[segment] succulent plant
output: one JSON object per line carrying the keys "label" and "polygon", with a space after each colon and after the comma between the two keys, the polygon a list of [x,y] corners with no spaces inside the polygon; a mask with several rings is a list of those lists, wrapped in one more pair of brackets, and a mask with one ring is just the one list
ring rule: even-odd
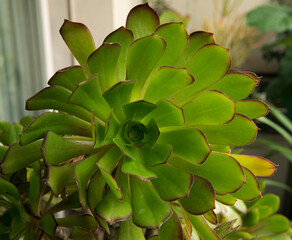
{"label": "succulent plant", "polygon": [[[60,30],[62,37],[81,66],[74,66],[58,71],[48,82],[48,86],[26,101],[26,110],[52,109],[53,111],[42,114],[23,129],[2,122],[1,133],[6,140],[9,130],[14,137],[10,142],[2,142],[10,148],[1,145],[1,202],[5,203],[1,218],[1,234],[12,239],[22,236],[26,239],[59,239],[66,229],[72,229],[70,239],[96,239],[104,229],[106,240],[115,232],[116,239],[193,239],[197,233],[203,239],[220,239],[220,236],[206,223],[216,217],[214,210],[216,201],[226,204],[234,204],[236,199],[249,200],[258,198],[261,194],[256,176],[271,176],[277,167],[268,160],[261,157],[231,153],[231,147],[249,144],[255,139],[258,129],[252,119],[266,115],[269,109],[265,103],[247,98],[259,82],[259,78],[251,72],[229,72],[231,62],[228,50],[216,44],[212,34],[207,32],[195,32],[188,35],[182,23],[173,22],[159,25],[159,18],[155,11],[146,4],[135,6],[129,13],[125,27],[121,27],[108,35],[101,46],[96,49],[90,31],[82,24],[66,20]],[[65,209],[76,209],[74,216],[62,217],[55,214]],[[15,182],[20,177],[26,184],[20,188]],[[27,195],[25,188],[30,190]]]}

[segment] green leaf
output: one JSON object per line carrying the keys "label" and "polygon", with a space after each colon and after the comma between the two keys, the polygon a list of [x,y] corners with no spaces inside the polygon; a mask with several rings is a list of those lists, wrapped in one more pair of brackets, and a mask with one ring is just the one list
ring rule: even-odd
{"label": "green leaf", "polygon": [[150,78],[147,86],[145,86],[145,91],[144,100],[156,103],[159,99],[165,99],[169,98],[178,91],[183,89],[193,83],[194,79],[187,70],[186,68],[176,68],[169,66],[162,66],[155,72],[152,78]]}
{"label": "green leaf", "polygon": [[69,103],[75,104],[85,109],[90,112],[94,111],[97,117],[104,121],[106,120],[109,115],[111,111],[111,110],[108,104],[104,98],[103,98],[101,89],[99,83],[99,79],[98,75],[93,75],[87,80],[79,84],[78,85],[71,95],[68,100],[68,104]]}
{"label": "green leaf", "polygon": [[91,137],[91,125],[87,122],[75,117],[59,113],[49,112],[51,113],[45,113],[40,116],[35,120],[21,133],[20,138],[20,144],[23,145],[28,144],[34,141],[44,137],[45,133],[48,131],[52,131],[58,134],[67,134],[78,135],[87,137]]}
{"label": "green leaf", "polygon": [[159,26],[156,30],[155,33],[166,41],[166,48],[165,52],[163,56],[159,61],[159,65],[172,65],[177,61],[184,51],[185,50],[188,43],[188,35],[186,30],[181,22],[177,23],[171,22],[172,23],[167,23]]}
{"label": "green leaf", "polygon": [[41,213],[38,213],[39,203],[39,199],[41,195],[41,191],[43,186],[41,180],[39,176],[35,174],[32,174],[31,176],[29,188],[29,192],[30,208],[33,215],[36,216]]}
{"label": "green leaf", "polygon": [[60,30],[60,34],[61,34],[64,40],[74,56],[77,60],[85,69],[88,75],[90,72],[87,64],[87,60],[89,56],[95,49],[95,45],[90,32],[86,26],[80,23],[74,22],[68,21],[70,20],[65,20]]}
{"label": "green leaf", "polygon": [[254,122],[248,118],[240,114],[236,114],[233,120],[227,124],[214,126],[197,126],[203,132],[207,139],[209,143],[213,144],[233,146],[237,146],[246,145],[254,141],[256,137],[258,129]]}
{"label": "green leaf", "polygon": [[146,181],[150,179],[155,178],[157,177],[155,173],[152,170],[152,168],[148,168],[144,165],[143,160],[139,157],[133,159],[126,156],[125,156],[123,160],[123,163],[122,170],[124,173],[132,175],[142,180],[142,181]]}
{"label": "green leaf", "polygon": [[129,47],[127,58],[127,73],[126,79],[131,80],[138,80],[134,88],[132,98],[134,99],[138,99],[142,88],[149,74],[150,74],[165,51],[166,45],[165,41],[157,35],[152,35],[139,39],[133,42]]}
{"label": "green leaf", "polygon": [[211,90],[203,93],[195,97],[188,102],[182,106],[187,126],[206,125],[217,125],[224,124],[230,122],[234,118],[235,114],[235,102],[229,98],[224,94],[217,91]]}
{"label": "green leaf", "polygon": [[256,177],[251,171],[244,167],[243,168],[246,180],[246,183],[236,192],[230,195],[238,199],[240,199],[246,201],[250,201],[255,199],[259,197],[261,197],[261,192],[260,187],[258,181]]}
{"label": "green leaf", "polygon": [[251,207],[255,208],[253,207],[257,208],[263,206],[268,206],[272,208],[271,214],[276,213],[279,209],[280,204],[280,200],[279,197],[273,194],[266,194],[262,197],[264,198],[258,199],[258,201]]}
{"label": "green leaf", "polygon": [[9,145],[11,145],[19,141],[19,134],[22,132],[23,128],[21,125],[15,123],[13,124],[12,124],[7,133],[8,146]]}
{"label": "green leaf", "polygon": [[184,239],[183,231],[180,220],[176,214],[174,212],[171,217],[164,223],[158,231],[159,239],[164,240],[180,240]]}
{"label": "green leaf", "polygon": [[186,129],[181,129],[166,131],[161,132],[158,139],[158,143],[164,143],[172,145],[173,149],[173,153],[188,162],[198,164],[204,162],[209,154],[211,150],[208,144],[203,135],[199,130],[192,128],[188,128]]}
{"label": "green leaf", "polygon": [[289,228],[289,222],[287,218],[281,215],[277,214],[272,216],[271,216],[268,218],[261,221],[257,228],[258,229],[260,229],[253,234],[255,234],[259,237],[267,237],[272,236],[272,235],[286,232]]}
{"label": "green leaf", "polygon": [[98,162],[97,164],[99,168],[101,168],[106,171],[110,173],[111,172],[112,172],[117,165],[119,161],[120,161],[122,157],[122,153],[118,147],[116,146],[114,146],[104,154]]}
{"label": "green leaf", "polygon": [[225,145],[220,145],[210,144],[210,146],[213,152],[214,151],[224,153],[230,153],[231,151],[230,147]]}
{"label": "green leaf", "polygon": [[199,235],[202,239],[203,240],[222,240],[206,222],[201,216],[192,215],[187,212],[186,213],[186,214],[189,219]]}
{"label": "green leaf", "polygon": [[172,211],[168,204],[162,200],[160,198],[156,192],[150,184],[150,182],[144,182],[136,178],[137,177],[130,176],[131,201],[132,205],[133,215],[132,214],[133,221],[137,226],[151,228],[158,228],[169,218],[172,213]]}
{"label": "green leaf", "polygon": [[122,173],[120,167],[118,167],[117,172],[118,173],[114,176],[123,193],[124,198],[121,200],[117,199],[115,195],[114,196],[113,191],[110,191],[97,206],[96,209],[96,213],[110,224],[112,224],[119,221],[123,221],[129,218],[132,214],[132,210],[130,202],[129,192],[128,185],[128,177],[127,175]]}
{"label": "green leaf", "polygon": [[132,9],[128,15],[126,23],[126,28],[130,29],[133,33],[134,35],[134,39],[136,39],[152,34],[158,26],[159,24],[159,17],[155,11],[146,3],[146,4],[137,5],[137,6]]}
{"label": "green leaf", "polygon": [[259,218],[259,210],[256,208],[249,210],[247,213],[241,216],[242,218],[243,225],[244,227],[248,227],[258,224],[258,223],[260,219]]}
{"label": "green leaf", "polygon": [[183,113],[183,109],[175,105],[169,101],[167,100],[159,100],[156,104],[156,108],[146,117],[144,121],[146,122],[150,119],[154,119],[155,123],[157,124],[158,128],[164,127],[175,126],[180,126],[184,124],[185,122],[184,114]]}
{"label": "green leaf", "polygon": [[156,107],[156,105],[152,103],[142,100],[140,101],[133,102],[126,104],[125,104],[122,106],[126,119],[130,119],[131,118],[134,120],[141,120],[147,115],[153,111]]}
{"label": "green leaf", "polygon": [[91,113],[87,111],[83,108],[79,106],[71,104],[68,104],[67,101],[72,92],[61,86],[52,86],[43,89],[35,95],[30,98],[26,101],[26,109],[29,110],[34,110],[51,109],[69,113],[69,114],[74,115],[84,120],[89,121],[91,120]]}
{"label": "green leaf", "polygon": [[48,131],[45,135],[44,140],[42,146],[42,155],[45,162],[49,165],[58,165],[63,162],[72,158],[87,154],[93,153],[94,151],[93,146],[93,142],[84,140],[85,141],[76,140],[62,137],[55,133],[51,131]]}
{"label": "green leaf", "polygon": [[34,116],[26,116],[22,118],[21,117],[20,124],[21,126],[22,124],[23,128],[24,128],[28,126],[35,118]]}
{"label": "green leaf", "polygon": [[178,199],[186,197],[189,193],[193,182],[193,176],[188,173],[182,170],[172,166],[166,163],[156,166],[150,169],[157,175],[157,178],[151,180],[151,181],[157,192],[162,199],[166,201],[174,201]]}
{"label": "green leaf", "polygon": [[113,194],[113,196],[110,195],[109,199],[107,200],[113,199],[114,195],[117,199],[121,200],[123,199],[123,195],[120,188],[119,187],[116,181],[112,175],[108,172],[102,168],[100,168],[101,173],[107,184],[111,190],[111,191]]}
{"label": "green leaf", "polygon": [[113,143],[112,139],[116,136],[120,128],[120,123],[119,125],[118,121],[113,113],[114,112],[112,112],[107,121],[105,127],[105,131],[104,142],[105,144],[112,143]]}
{"label": "green leaf", "polygon": [[115,114],[119,120],[123,120],[124,118],[124,113],[122,109],[123,104],[126,104],[130,102],[131,97],[131,93],[136,82],[135,80],[128,80],[130,81],[125,81],[119,82],[116,84],[111,88],[105,92],[104,91],[103,96],[113,110]]}
{"label": "green leaf", "polygon": [[26,145],[24,147],[17,143],[10,146],[7,151],[3,161],[1,163],[1,167],[2,173],[7,174],[13,173],[42,158],[41,151],[42,139],[41,139]]}
{"label": "green leaf", "polygon": [[124,81],[126,78],[126,63],[127,51],[130,44],[132,43],[133,39],[133,34],[130,30],[123,27],[120,27],[120,28],[114,31],[107,36],[104,41],[106,43],[119,43],[121,47],[121,50],[117,65],[117,82]]}
{"label": "green leaf", "polygon": [[60,218],[56,218],[57,224],[63,227],[73,228],[74,227],[78,227],[92,231],[95,231],[97,227],[97,223],[93,216],[84,214],[86,215],[72,216],[73,217]]}
{"label": "green leaf", "polygon": [[54,74],[48,82],[49,85],[58,86],[62,86],[69,90],[73,91],[77,86],[80,83],[84,81],[86,81],[87,77],[84,70],[81,66],[73,66],[71,67],[65,68],[58,71]]}
{"label": "green leaf", "polygon": [[20,200],[20,195],[16,187],[11,183],[7,181],[2,178],[0,178],[0,192],[1,196],[3,194],[8,194],[14,198],[14,199],[19,200]]}
{"label": "green leaf", "polygon": [[248,74],[248,72],[244,72],[242,73],[229,73],[227,74],[221,79],[208,87],[207,89],[214,89],[223,92],[232,99],[236,101],[242,100],[243,99],[249,96],[254,89],[255,87],[258,83],[253,77]]}
{"label": "green leaf", "polygon": [[117,240],[127,240],[131,239],[140,240],[145,240],[144,235],[141,228],[137,227],[132,221],[132,218],[129,219],[125,221],[121,221],[120,223],[120,226],[118,232],[118,236]]}
{"label": "green leaf", "polygon": [[152,147],[147,144],[144,145],[139,148],[141,154],[145,165],[147,167],[155,166],[161,164],[166,163],[167,160],[172,152],[172,148],[170,145],[166,144],[161,144],[157,143]]}
{"label": "green leaf", "polygon": [[229,51],[221,46],[214,44],[208,44],[199,49],[192,57],[186,65],[187,68],[191,75],[195,78],[195,82],[190,86],[179,92],[175,97],[175,103],[179,105],[188,101],[190,97],[206,88],[220,79],[228,72],[231,64],[230,60]]}
{"label": "green leaf", "polygon": [[39,220],[41,228],[45,231],[44,232],[48,234],[53,236],[56,230],[57,226],[56,220],[55,219],[53,215],[51,214],[47,214],[45,215]]}
{"label": "green leaf", "polygon": [[229,154],[229,156],[230,156],[237,160],[240,164],[248,169],[255,175],[260,177],[264,177],[273,175],[277,169],[277,165],[276,165],[270,161],[262,157],[246,155],[233,154]]}
{"label": "green leaf", "polygon": [[262,117],[268,114],[269,110],[269,108],[265,103],[258,100],[244,100],[242,101],[238,101],[236,104],[236,112],[246,116],[250,118],[251,119]]}
{"label": "green leaf", "polygon": [[201,31],[197,31],[190,34],[188,40],[189,40],[188,43],[187,47],[178,61],[175,65],[178,66],[185,66],[186,64],[193,55],[202,47],[207,44],[208,44],[214,43],[214,38],[212,33]]}
{"label": "green leaf", "polygon": [[[216,192],[221,195],[234,192],[238,190],[242,186],[245,181],[244,173],[239,163],[232,158],[224,154],[213,152],[211,152],[207,160],[203,164],[199,165],[189,164],[185,166],[181,166],[185,169],[196,175],[197,175],[206,179],[212,184]],[[178,166],[178,162],[174,164]],[[182,165],[183,163],[179,164]]]}
{"label": "green leaf", "polygon": [[216,194],[216,200],[226,205],[233,206],[236,202],[236,198],[233,197],[229,194],[222,195]]}
{"label": "green leaf", "polygon": [[92,176],[97,170],[98,168],[96,164],[99,159],[101,158],[104,153],[105,152],[100,152],[98,153],[93,155],[85,159],[78,164],[75,169],[75,178],[78,186],[79,192],[80,201],[84,207],[85,208],[87,208],[86,193],[87,184]]}
{"label": "green leaf", "polygon": [[253,237],[250,233],[244,232],[243,232],[237,231],[239,232],[234,232],[230,235],[228,236],[228,240],[232,240],[245,239],[253,239]]}
{"label": "green leaf", "polygon": [[217,216],[213,210],[211,210],[207,212],[203,215],[206,220],[210,223],[214,225],[217,225],[218,223]]}
{"label": "green leaf", "polygon": [[275,4],[271,5],[267,5],[261,6],[255,9],[254,9],[247,14],[247,23],[249,26],[253,26],[258,28],[264,32],[271,31],[275,31],[278,33],[283,33],[287,31],[292,30],[292,16],[291,18],[292,13],[291,9],[283,4],[283,5],[278,4]]}
{"label": "green leaf", "polygon": [[120,56],[121,48],[120,44],[116,43],[102,43],[104,44],[100,47],[89,56],[88,61],[88,65],[92,74],[98,74],[99,80],[99,84],[102,91],[103,92],[107,90],[111,87],[117,82],[116,79],[117,66],[119,57]]}
{"label": "green leaf", "polygon": [[80,240],[84,239],[89,240],[95,240],[96,238],[94,237],[94,233],[90,231],[79,228],[73,228],[73,231],[71,233],[69,238],[73,240]]}
{"label": "green leaf", "polygon": [[64,189],[66,186],[68,184],[74,181],[74,170],[76,165],[76,162],[60,166],[48,166],[48,176],[47,183],[50,187],[55,196],[59,195]]}
{"label": "green leaf", "polygon": [[186,210],[190,213],[196,215],[200,215],[205,213],[215,208],[215,192],[213,187],[212,184],[205,179],[197,176],[194,176],[194,182],[190,190],[189,196],[185,198],[179,200],[180,203],[184,208]]}
{"label": "green leaf", "polygon": [[0,164],[2,162],[8,149],[8,147],[6,146],[0,146]]}

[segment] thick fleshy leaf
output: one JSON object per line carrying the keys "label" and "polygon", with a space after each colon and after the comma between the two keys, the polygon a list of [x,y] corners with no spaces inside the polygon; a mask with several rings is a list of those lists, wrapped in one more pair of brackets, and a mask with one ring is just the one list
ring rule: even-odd
{"label": "thick fleshy leaf", "polygon": [[161,164],[166,163],[167,160],[172,152],[172,148],[171,145],[167,144],[161,144],[157,143],[152,147],[147,144],[144,145],[139,148],[141,154],[143,159],[143,161],[146,167],[155,166]]}
{"label": "thick fleshy leaf", "polygon": [[131,98],[131,93],[136,82],[135,80],[128,80],[130,81],[125,81],[119,82],[116,84],[111,88],[105,92],[104,91],[103,96],[109,104],[110,106],[113,110],[118,119],[123,120],[124,118],[124,114],[122,110],[122,105],[125,104],[129,103]]}
{"label": "thick fleshy leaf", "polygon": [[220,79],[229,71],[230,65],[230,58],[228,50],[218,45],[214,44],[208,44],[199,49],[192,57],[186,65],[187,68],[190,73],[195,79],[195,83],[181,91],[175,96],[175,103],[179,105],[188,101],[190,97],[202,90],[206,88]]}
{"label": "thick fleshy leaf", "polygon": [[126,80],[126,63],[127,51],[130,44],[132,43],[133,39],[133,34],[130,30],[123,27],[120,27],[120,28],[111,33],[105,38],[104,42],[107,43],[119,43],[121,47],[121,50],[117,65],[117,82],[124,81]]}
{"label": "thick fleshy leaf", "polygon": [[214,151],[224,153],[230,153],[231,151],[230,147],[226,145],[220,145],[210,144],[211,149]]}
{"label": "thick fleshy leaf", "polygon": [[207,91],[197,96],[182,106],[187,126],[206,125],[217,125],[224,124],[230,121],[234,118],[235,112],[235,102],[228,97],[224,94],[218,91],[210,90],[212,91]]}
{"label": "thick fleshy leaf", "polygon": [[255,199],[259,197],[261,197],[261,192],[260,187],[258,181],[256,177],[251,171],[244,167],[243,168],[246,180],[246,183],[236,192],[230,195],[238,199],[240,199],[246,201],[250,201]]}
{"label": "thick fleshy leaf", "polygon": [[249,210],[246,214],[245,214],[241,216],[243,221],[243,226],[246,227],[252,226],[258,224],[259,220],[260,220],[259,217],[259,210],[257,208]]}
{"label": "thick fleshy leaf", "polygon": [[158,231],[159,239],[164,240],[182,240],[184,239],[182,226],[180,220],[176,214],[174,212],[171,217],[164,223]]}
{"label": "thick fleshy leaf", "polygon": [[270,109],[265,103],[258,100],[244,100],[242,101],[238,101],[236,104],[236,112],[244,115],[252,119],[258,118],[267,115]]}
{"label": "thick fleshy leaf", "polygon": [[111,198],[113,200],[114,200],[114,196],[115,197],[120,200],[124,199],[123,198],[123,195],[120,188],[119,187],[114,177],[108,172],[102,168],[100,168],[101,173],[107,184],[111,190],[111,191],[113,195],[109,195],[109,202]]}
{"label": "thick fleshy leaf", "polygon": [[133,80],[138,80],[134,88],[132,98],[135,99],[139,98],[140,92],[149,74],[150,74],[165,51],[166,45],[165,41],[157,35],[151,35],[137,40],[132,43],[129,48],[127,58],[127,70],[126,79]]}
{"label": "thick fleshy leaf", "polygon": [[19,121],[20,125],[21,125],[25,128],[26,127],[36,118],[33,116],[26,116],[22,118],[21,117],[20,123]]}
{"label": "thick fleshy leaf", "polygon": [[259,230],[254,232],[258,237],[267,237],[272,236],[272,235],[286,232],[289,228],[289,222],[287,218],[282,215],[278,214],[277,214],[269,217],[260,222],[260,223],[257,228]]}
{"label": "thick fleshy leaf", "polygon": [[91,117],[91,113],[79,106],[71,104],[68,104],[67,101],[72,92],[69,90],[61,86],[52,86],[43,89],[35,95],[30,98],[26,101],[26,109],[29,110],[35,110],[50,109],[57,110],[71,114],[81,118],[87,121],[90,121]]}
{"label": "thick fleshy leaf", "polygon": [[91,129],[92,133],[93,142],[94,144],[94,148],[98,148],[102,147],[108,143],[106,142],[105,141],[105,126],[95,115],[94,111],[92,111]]}
{"label": "thick fleshy leaf", "polygon": [[141,120],[147,115],[153,111],[156,107],[156,105],[152,103],[141,100],[142,101],[133,102],[123,105],[123,111],[127,120],[128,119],[132,118],[134,120]]}
{"label": "thick fleshy leaf", "polygon": [[128,15],[126,23],[126,28],[130,29],[133,33],[134,35],[134,39],[136,39],[152,34],[155,30],[159,24],[159,16],[147,3],[145,4],[138,5],[132,9]]}
{"label": "thick fleshy leaf", "polygon": [[34,216],[36,216],[39,214],[38,211],[39,205],[38,207],[39,202],[39,198],[41,194],[42,187],[42,183],[40,178],[41,177],[35,174],[32,174],[30,181],[29,189],[29,193],[30,207],[31,211]]}
{"label": "thick fleshy leaf", "polygon": [[143,181],[147,181],[150,179],[155,178],[157,177],[155,173],[152,170],[152,168],[148,168],[144,165],[143,160],[139,157],[133,159],[126,156],[125,155],[123,162],[122,171],[127,174],[133,175],[133,176],[137,177]]}
{"label": "thick fleshy leaf", "polygon": [[184,162],[179,159],[177,160],[173,158],[169,160],[170,163],[182,168],[194,174],[204,178],[208,180],[213,186],[216,192],[221,195],[234,192],[238,190],[242,186],[245,181],[244,173],[239,163],[233,158],[221,153],[212,152],[204,163],[200,165],[190,164],[188,162]]}
{"label": "thick fleshy leaf", "polygon": [[99,152],[99,153],[93,155],[87,158],[78,164],[75,169],[75,178],[77,182],[79,193],[80,201],[84,207],[85,208],[87,208],[86,193],[86,188],[89,181],[92,176],[97,170],[98,168],[96,164],[99,159],[101,158],[104,153],[103,152]]}
{"label": "thick fleshy leaf", "polygon": [[257,199],[259,200],[251,207],[254,208],[260,208],[262,206],[268,206],[272,209],[271,214],[276,213],[278,210],[280,205],[280,201],[279,197],[273,194],[265,194],[261,199]]}
{"label": "thick fleshy leaf", "polygon": [[191,213],[186,212],[186,214],[189,219],[196,230],[201,238],[204,240],[221,240],[221,239],[216,233],[207,223],[201,216],[193,215],[189,214]]}
{"label": "thick fleshy leaf", "polygon": [[218,221],[217,216],[213,210],[211,210],[207,212],[203,215],[205,219],[209,222],[214,225],[217,225],[218,223]]}
{"label": "thick fleshy leaf", "polygon": [[102,91],[103,92],[107,90],[111,87],[117,82],[116,79],[117,66],[119,57],[120,56],[121,48],[120,44],[116,43],[102,43],[104,44],[100,47],[89,56],[88,61],[88,65],[92,74],[98,74],[99,80],[99,84]]}
{"label": "thick fleshy leaf", "polygon": [[187,47],[183,53],[183,54],[175,65],[178,66],[185,66],[186,64],[193,55],[202,47],[207,44],[214,43],[214,38],[212,33],[201,31],[197,31],[190,34],[188,40],[189,40],[188,43]]}
{"label": "thick fleshy leaf", "polygon": [[41,227],[44,231],[46,233],[53,236],[56,230],[57,226],[57,224],[55,218],[52,214],[47,214],[43,216],[39,221],[39,223]]}
{"label": "thick fleshy leaf", "polygon": [[155,145],[160,134],[160,132],[156,123],[154,119],[151,119],[146,125],[147,132],[144,134],[144,138],[142,142],[148,144],[152,147]]}
{"label": "thick fleshy leaf", "polygon": [[76,140],[68,138],[65,138],[53,132],[49,131],[45,134],[44,140],[42,146],[42,154],[43,158],[48,165],[56,165],[72,158],[91,153],[94,151],[93,146],[93,142],[84,140],[85,141]]}
{"label": "thick fleshy leaf", "polygon": [[182,170],[172,166],[168,164],[161,164],[150,169],[157,175],[157,178],[150,180],[158,193],[163,200],[168,201],[174,201],[178,199],[183,198],[188,195],[190,190],[193,183],[193,176],[188,173]]}
{"label": "thick fleshy leaf", "polygon": [[120,228],[119,226],[118,236],[117,240],[127,240],[131,239],[140,240],[145,240],[145,238],[141,228],[137,227],[132,221],[132,218],[129,219],[121,222],[120,223]]}
{"label": "thick fleshy leaf", "polygon": [[6,146],[0,146],[0,164],[2,162],[8,149],[8,147]]}
{"label": "thick fleshy leaf", "polygon": [[3,161],[1,163],[1,167],[2,173],[7,174],[13,173],[42,158],[41,151],[42,140],[42,139],[23,146],[17,143],[10,146],[7,151]]}
{"label": "thick fleshy leaf", "polygon": [[7,137],[8,145],[14,144],[15,143],[19,141],[19,134],[22,132],[23,128],[20,124],[19,124],[16,123],[12,124],[7,133]]}
{"label": "thick fleshy leaf", "polygon": [[198,164],[204,162],[209,154],[211,150],[203,134],[199,130],[192,128],[185,129],[181,129],[166,131],[161,132],[158,139],[158,143],[166,143],[172,145],[173,149],[173,153],[188,162]]}
{"label": "thick fleshy leaf", "polygon": [[72,66],[74,67],[65,68],[58,71],[54,74],[48,82],[49,85],[58,86],[62,86],[69,90],[73,91],[77,86],[80,83],[86,80],[88,78],[87,77],[84,70],[81,66]]}
{"label": "thick fleshy leaf", "polygon": [[87,229],[91,231],[95,231],[97,227],[98,226],[96,221],[93,216],[87,215],[81,215],[77,216],[73,216],[64,218],[56,218],[57,224],[63,227],[73,228],[74,227],[79,227],[85,229]]}
{"label": "thick fleshy leaf", "polygon": [[226,205],[233,206],[236,202],[236,198],[233,197],[229,194],[222,195],[216,194],[216,200]]}
{"label": "thick fleshy leaf", "polygon": [[184,124],[185,120],[184,116],[183,109],[175,105],[169,101],[167,100],[161,100],[156,103],[156,107],[153,112],[150,113],[145,119],[146,123],[149,119],[154,119],[155,123],[157,124],[158,128],[164,127],[175,126],[180,126]]}
{"label": "thick fleshy leaf", "polygon": [[30,143],[38,139],[43,138],[47,131],[52,131],[58,134],[67,134],[78,135],[87,137],[91,137],[91,127],[90,123],[75,117],[59,113],[50,112],[43,114],[31,123],[28,127],[24,129],[20,136],[20,144],[23,145]]}
{"label": "thick fleshy leaf", "polygon": [[20,195],[17,188],[11,183],[7,181],[2,178],[0,178],[0,192],[1,196],[3,193],[4,195],[7,194],[13,197],[14,199],[19,200],[20,200]]}
{"label": "thick fleshy leaf", "polygon": [[110,115],[111,110],[108,104],[104,98],[103,98],[99,83],[99,78],[97,75],[93,75],[87,80],[86,81],[79,84],[78,85],[71,95],[68,100],[68,103],[70,103],[78,105],[84,108],[90,112],[94,111],[96,116],[105,122],[106,118]]}
{"label": "thick fleshy leaf", "polygon": [[48,169],[48,176],[47,183],[50,187],[52,191],[56,196],[62,192],[68,183],[73,182],[74,180],[74,169],[76,165],[76,163],[74,162],[72,163],[60,166],[49,166]]}
{"label": "thick fleshy leaf", "polygon": [[203,132],[207,139],[209,143],[214,144],[236,146],[246,145],[254,141],[256,137],[258,129],[254,122],[248,118],[240,114],[236,114],[233,120],[227,124],[223,125],[211,126],[197,126]]}
{"label": "thick fleshy leaf", "polygon": [[91,53],[95,50],[95,45],[90,32],[87,27],[83,24],[69,21],[70,20],[65,20],[60,30],[60,34],[61,34],[64,40],[74,56],[81,65],[85,68],[87,73],[91,73],[90,72],[87,65],[87,59]]}
{"label": "thick fleshy leaf", "polygon": [[205,179],[197,176],[194,176],[194,181],[188,197],[179,200],[180,203],[184,208],[186,210],[190,213],[196,215],[200,215],[205,213],[215,208],[215,192],[213,187],[211,183]]}
{"label": "thick fleshy leaf", "polygon": [[250,94],[254,89],[257,84],[257,81],[255,80],[245,72],[241,73],[232,73],[226,74],[223,78],[207,88],[208,89],[215,89],[223,92],[228,96],[234,100],[237,101],[241,100],[249,96]]}
{"label": "thick fleshy leaf", "polygon": [[159,66],[164,65],[172,65],[177,61],[184,51],[188,43],[188,35],[186,30],[184,27],[183,23],[177,23],[171,22],[173,23],[168,23],[161,25],[156,29],[155,33],[166,41],[166,48],[165,52],[163,56],[160,60],[159,62]]}
{"label": "thick fleshy leaf", "polygon": [[113,146],[110,150],[106,152],[98,162],[97,164],[99,168],[101,168],[109,173],[111,173],[117,165],[122,156],[122,152],[120,150],[117,146]]}
{"label": "thick fleshy leaf", "polygon": [[149,79],[148,86],[145,86],[146,90],[145,91],[144,99],[147,101],[154,102],[154,103],[161,99],[166,99],[170,97],[179,90],[183,89],[194,82],[194,79],[187,70],[186,68],[176,68],[169,66],[162,66],[156,71],[151,79]]}
{"label": "thick fleshy leaf", "polygon": [[94,237],[94,233],[90,231],[79,228],[73,228],[73,230],[70,235],[69,238],[75,240],[79,240],[83,239],[90,240],[95,240],[96,238]]}
{"label": "thick fleshy leaf", "polygon": [[117,172],[118,173],[114,176],[123,193],[124,199],[120,200],[114,195],[113,191],[109,192],[96,207],[96,213],[110,224],[112,224],[119,221],[123,221],[127,219],[132,215],[132,211],[130,201],[128,185],[128,175],[122,173],[120,167],[118,167]]}
{"label": "thick fleshy leaf", "polygon": [[117,134],[119,130],[120,126],[118,122],[118,121],[113,113],[114,112],[112,112],[107,121],[105,127],[105,131],[104,142],[107,143],[113,143],[112,140]]}
{"label": "thick fleshy leaf", "polygon": [[132,205],[133,215],[132,214],[133,221],[137,226],[151,228],[158,228],[172,215],[172,211],[169,205],[160,198],[149,182],[144,182],[136,178],[137,177],[130,176],[131,201]]}
{"label": "thick fleshy leaf", "polygon": [[246,155],[233,154],[229,154],[229,156],[230,156],[237,160],[240,164],[248,169],[255,175],[260,177],[264,177],[273,175],[277,169],[277,165],[276,165],[270,161],[262,157]]}

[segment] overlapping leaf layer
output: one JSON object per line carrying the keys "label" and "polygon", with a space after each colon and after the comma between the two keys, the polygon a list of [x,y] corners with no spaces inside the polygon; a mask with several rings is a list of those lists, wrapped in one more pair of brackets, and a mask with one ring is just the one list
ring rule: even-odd
{"label": "overlapping leaf layer", "polygon": [[[167,23],[159,26],[159,18],[154,10],[145,4],[136,6],[129,14],[126,25],[109,34],[99,48],[95,49],[94,42],[88,29],[82,24],[65,21],[60,32],[66,43],[81,66],[75,66],[58,71],[48,82],[49,86],[27,100],[26,110],[53,109],[33,120],[22,132],[22,126],[1,123],[1,142],[11,147],[1,146],[1,169],[4,179],[1,194],[16,201],[14,208],[19,209],[22,205],[18,191],[7,181],[27,167],[32,175],[29,184],[29,189],[40,188],[37,192],[31,191],[31,205],[50,190],[56,196],[62,195],[64,200],[51,208],[31,208],[31,214],[38,217],[34,224],[49,236],[53,235],[55,225],[73,228],[72,236],[78,239],[86,235],[88,239],[98,226],[109,232],[109,226],[117,227],[117,239],[144,239],[142,228],[158,229],[157,236],[150,239],[191,239],[192,225],[203,239],[221,239],[207,224],[204,219],[212,219],[212,211],[215,207],[215,200],[232,205],[237,199],[250,200],[258,198],[261,194],[256,176],[271,176],[277,167],[266,159],[260,157],[232,154],[229,147],[249,144],[255,139],[258,129],[251,119],[263,116],[270,110],[265,103],[253,100],[245,100],[259,82],[259,78],[250,72],[231,73],[229,51],[215,43],[211,33],[197,32],[188,35],[182,23]],[[78,219],[64,218],[55,220],[51,214],[67,208],[82,207],[91,214]],[[20,234],[31,235],[33,226],[22,217],[24,229]]]}

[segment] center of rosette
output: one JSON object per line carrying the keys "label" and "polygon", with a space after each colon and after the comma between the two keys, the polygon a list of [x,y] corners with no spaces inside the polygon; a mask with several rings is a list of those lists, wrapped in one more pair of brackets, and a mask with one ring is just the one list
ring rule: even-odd
{"label": "center of rosette", "polygon": [[138,144],[142,144],[142,140],[144,139],[144,135],[146,132],[146,128],[142,123],[138,122],[131,121],[126,124],[124,130],[124,136],[125,136],[127,140],[136,145]]}

